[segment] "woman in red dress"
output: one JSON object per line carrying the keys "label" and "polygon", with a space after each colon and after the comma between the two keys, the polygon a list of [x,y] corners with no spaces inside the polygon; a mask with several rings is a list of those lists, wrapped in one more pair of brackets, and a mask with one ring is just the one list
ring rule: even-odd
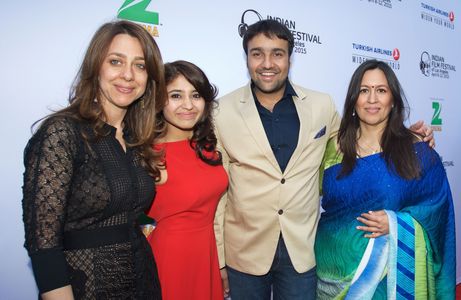
{"label": "woman in red dress", "polygon": [[157,128],[159,132],[154,148],[164,152],[164,163],[157,184],[157,194],[148,216],[156,220],[156,227],[148,237],[156,260],[164,300],[179,299],[194,299],[198,300],[215,299],[224,299],[213,226],[214,216],[219,199],[227,187],[228,179],[222,164],[220,152],[216,151],[216,137],[213,131],[212,116],[217,90],[208,80],[203,71],[193,64],[185,61],[178,61],[164,65],[168,98],[158,117]]}

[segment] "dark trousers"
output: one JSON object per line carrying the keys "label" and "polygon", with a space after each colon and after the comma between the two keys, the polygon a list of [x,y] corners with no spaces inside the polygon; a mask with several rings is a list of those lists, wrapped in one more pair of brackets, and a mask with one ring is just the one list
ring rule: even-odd
{"label": "dark trousers", "polygon": [[258,276],[240,272],[229,267],[227,267],[230,289],[230,295],[232,300],[270,300],[272,291],[274,300],[314,300],[316,296],[316,290],[317,280],[315,268],[303,273],[298,273],[294,268],[290,259],[284,242],[282,237],[280,237],[276,251],[273,263],[268,273],[264,275]]}

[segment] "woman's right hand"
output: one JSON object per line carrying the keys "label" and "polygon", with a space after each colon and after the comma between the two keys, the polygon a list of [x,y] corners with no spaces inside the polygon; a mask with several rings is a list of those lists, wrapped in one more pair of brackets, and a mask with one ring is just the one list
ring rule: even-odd
{"label": "woman's right hand", "polygon": [[385,235],[389,233],[389,223],[387,214],[384,210],[377,211],[370,211],[367,213],[362,213],[360,217],[356,219],[366,225],[364,226],[357,226],[357,229],[367,232],[363,237],[370,238],[376,238]]}

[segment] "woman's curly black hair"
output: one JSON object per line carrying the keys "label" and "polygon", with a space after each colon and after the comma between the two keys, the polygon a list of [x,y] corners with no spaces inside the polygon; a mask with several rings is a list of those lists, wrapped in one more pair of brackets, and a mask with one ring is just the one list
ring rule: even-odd
{"label": "woman's curly black hair", "polygon": [[[217,139],[214,132],[213,121],[213,110],[217,105],[216,99],[218,91],[214,85],[210,83],[206,75],[199,67],[192,63],[181,60],[165,64],[165,82],[167,86],[180,75],[184,76],[188,82],[190,82],[205,101],[205,105],[203,113],[200,119],[193,128],[193,134],[190,143],[196,154],[201,160],[210,165],[222,165],[222,157],[220,152],[216,150]],[[165,136],[167,129],[167,123],[163,114],[163,109],[157,113],[157,140]]]}

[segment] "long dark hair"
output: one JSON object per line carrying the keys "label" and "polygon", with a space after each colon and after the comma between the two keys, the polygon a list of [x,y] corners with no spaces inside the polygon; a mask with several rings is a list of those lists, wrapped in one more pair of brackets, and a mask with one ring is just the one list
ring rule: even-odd
{"label": "long dark hair", "polygon": [[[190,140],[191,147],[195,150],[196,154],[201,160],[210,165],[218,165],[222,164],[222,157],[220,152],[216,150],[217,139],[214,132],[212,111],[217,105],[216,99],[218,92],[217,88],[211,84],[203,71],[196,65],[187,61],[181,60],[165,64],[165,81],[167,85],[176,79],[180,75],[184,76],[189,83],[193,86],[205,101],[204,112],[200,119],[195,125],[193,129],[193,134]],[[156,128],[157,134],[156,141],[166,135],[167,129],[167,124],[162,109],[157,114],[157,124]]]}
{"label": "long dark hair", "polygon": [[405,127],[404,122],[409,117],[408,104],[401,86],[395,74],[389,65],[384,62],[376,60],[368,60],[360,65],[355,71],[352,76],[347,93],[344,106],[343,115],[338,136],[338,141],[340,149],[343,154],[342,168],[338,177],[342,177],[348,174],[352,171],[356,164],[357,144],[357,132],[360,126],[360,121],[358,115],[354,114],[356,103],[358,99],[361,86],[362,79],[366,71],[377,69],[381,70],[384,74],[387,80],[392,95],[394,107],[391,110],[388,118],[387,123],[381,138],[380,145],[383,150],[382,154],[389,169],[396,172],[399,176],[408,179],[417,178],[420,174],[420,169],[417,158],[414,152],[413,144],[415,140],[415,135],[409,129]]}
{"label": "long dark hair", "polygon": [[[93,101],[100,97],[99,73],[107,52],[114,37],[120,34],[126,34],[137,39],[140,43],[143,51],[148,78],[145,93],[128,107],[124,120],[124,125],[131,134],[130,140],[125,141],[129,147],[137,147],[137,150],[142,157],[142,164],[154,178],[160,174],[156,164],[160,159],[160,154],[153,151],[152,146],[155,135],[155,113],[166,95],[166,90],[164,78],[164,66],[158,46],[150,34],[143,27],[128,21],[116,21],[103,24],[95,33],[86,51],[84,58],[69,95],[69,106],[46,117],[65,116],[90,123],[96,138],[110,134],[104,127],[105,114],[100,101]],[[82,133],[83,138],[87,141],[90,137]]]}

